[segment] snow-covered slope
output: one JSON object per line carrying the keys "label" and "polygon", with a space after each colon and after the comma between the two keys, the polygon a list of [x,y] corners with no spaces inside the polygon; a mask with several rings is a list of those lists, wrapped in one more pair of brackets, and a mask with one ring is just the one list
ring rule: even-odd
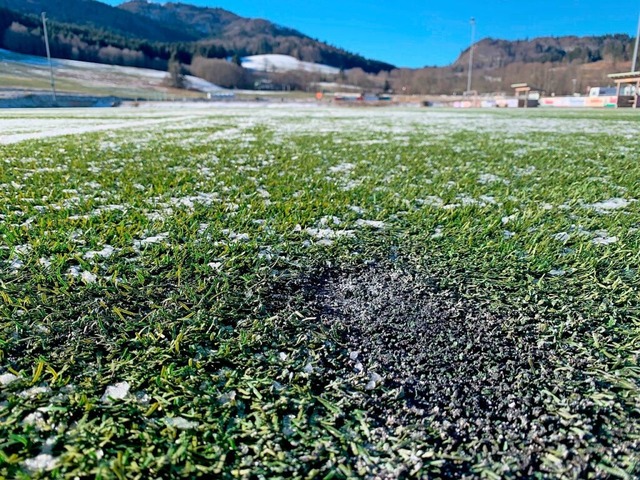
{"label": "snow-covered slope", "polygon": [[297,70],[311,72],[315,72],[327,74],[339,74],[339,69],[331,66],[301,61],[291,56],[276,54],[268,54],[264,55],[255,55],[242,58],[242,66],[245,68],[258,71],[275,72],[280,72]]}
{"label": "snow-covered slope", "polygon": [[[54,73],[57,79],[71,80],[89,85],[105,87],[110,86],[135,86],[143,88],[161,87],[168,74],[164,72],[150,69],[118,66],[62,59],[52,59]],[[10,51],[0,49],[0,73],[21,74],[33,77],[49,76],[47,59],[43,57],[25,55]],[[186,76],[188,87],[194,90],[205,92],[212,92],[222,90],[222,88],[198,77]]]}

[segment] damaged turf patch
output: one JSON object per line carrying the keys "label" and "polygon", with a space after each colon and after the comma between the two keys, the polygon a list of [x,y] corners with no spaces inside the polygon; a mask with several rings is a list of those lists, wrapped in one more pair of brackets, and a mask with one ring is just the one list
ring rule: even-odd
{"label": "damaged turf patch", "polygon": [[[439,288],[436,280],[423,273],[408,270],[395,265],[374,265],[355,269],[328,269],[294,282],[297,295],[302,294],[307,308],[315,311],[320,327],[332,332],[335,343],[325,350],[323,361],[324,376],[344,385],[345,393],[365,411],[374,426],[375,443],[383,443],[403,431],[413,449],[432,460],[421,469],[422,459],[417,457],[406,465],[407,469],[456,477],[490,472],[523,478],[551,475],[572,477],[586,475],[603,476],[603,466],[615,459],[607,454],[615,444],[619,458],[632,458],[637,445],[628,427],[618,424],[612,430],[607,424],[613,410],[622,417],[631,414],[622,401],[599,402],[593,394],[593,383],[586,381],[581,372],[587,367],[585,360],[568,357],[550,347],[539,334],[537,320],[520,315],[500,315],[481,305]],[[384,476],[384,470],[371,473]]]}

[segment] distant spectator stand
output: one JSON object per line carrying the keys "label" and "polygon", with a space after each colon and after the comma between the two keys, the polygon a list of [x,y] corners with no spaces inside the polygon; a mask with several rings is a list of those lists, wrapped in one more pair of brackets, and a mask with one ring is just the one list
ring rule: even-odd
{"label": "distant spectator stand", "polygon": [[636,71],[637,72],[632,72],[609,74],[608,77],[613,80],[616,84],[617,108],[626,107],[638,108],[640,89],[640,72]]}
{"label": "distant spectator stand", "polygon": [[518,102],[518,107],[526,108],[537,105],[537,100],[531,104],[530,101],[530,95],[532,91],[535,91],[538,99],[539,97],[538,89],[534,89],[533,87],[526,83],[517,83],[511,85],[515,92],[515,96]]}

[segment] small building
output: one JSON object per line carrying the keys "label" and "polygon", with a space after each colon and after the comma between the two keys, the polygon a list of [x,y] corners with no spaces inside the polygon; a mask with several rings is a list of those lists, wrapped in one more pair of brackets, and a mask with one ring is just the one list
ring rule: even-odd
{"label": "small building", "polygon": [[640,72],[636,71],[634,72],[618,73],[607,75],[616,85],[617,107],[620,108],[638,108],[640,93]]}
{"label": "small building", "polygon": [[266,78],[260,78],[254,82],[254,89],[262,91],[275,91],[283,89],[270,79]]}
{"label": "small building", "polygon": [[525,108],[537,107],[539,103],[540,96],[539,89],[535,89],[531,86],[526,83],[517,83],[511,85],[515,92],[515,96],[518,103],[518,107]]}
{"label": "small building", "polygon": [[224,90],[219,91],[209,92],[207,94],[207,99],[212,100],[220,101],[221,100],[233,100],[235,97],[235,93],[230,91]]}

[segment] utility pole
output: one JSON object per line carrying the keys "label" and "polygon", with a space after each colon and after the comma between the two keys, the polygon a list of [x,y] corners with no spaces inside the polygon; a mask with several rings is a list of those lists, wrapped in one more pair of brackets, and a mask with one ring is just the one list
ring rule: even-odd
{"label": "utility pole", "polygon": [[47,28],[46,19],[46,13],[42,11],[42,20],[44,32],[44,37],[46,49],[47,56],[50,69],[50,74],[51,86],[54,104],[57,104],[57,100],[55,87],[55,83],[52,64],[49,44]]}
{"label": "utility pole", "polygon": [[472,81],[473,59],[474,46],[475,34],[475,28],[476,22],[473,16],[470,21],[471,27],[471,41],[470,45],[469,64],[468,73],[467,92],[471,92]]}
{"label": "utility pole", "polygon": [[639,15],[637,32],[636,37],[634,50],[631,71],[634,72],[636,71],[636,64],[638,53],[638,48],[640,36],[640,15]]}

